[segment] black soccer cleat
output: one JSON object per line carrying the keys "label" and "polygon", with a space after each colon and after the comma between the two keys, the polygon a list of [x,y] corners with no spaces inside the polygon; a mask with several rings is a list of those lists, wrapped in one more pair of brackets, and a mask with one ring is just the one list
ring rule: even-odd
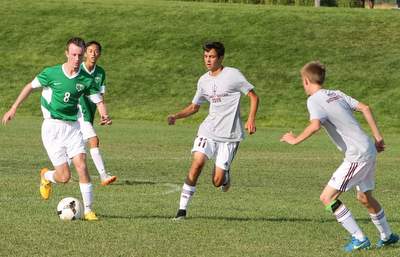
{"label": "black soccer cleat", "polygon": [[179,209],[176,215],[173,219],[173,220],[177,221],[182,220],[186,218],[186,210],[182,209]]}

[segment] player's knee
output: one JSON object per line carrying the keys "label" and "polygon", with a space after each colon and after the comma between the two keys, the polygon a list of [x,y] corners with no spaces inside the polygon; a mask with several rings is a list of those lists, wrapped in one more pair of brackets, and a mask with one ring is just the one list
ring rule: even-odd
{"label": "player's knee", "polygon": [[58,181],[56,182],[63,183],[68,183],[71,177],[71,175],[68,171],[68,173],[65,172],[63,173],[58,177]]}
{"label": "player's knee", "polygon": [[368,196],[366,194],[362,193],[358,193],[357,195],[357,199],[361,204],[365,205],[369,205],[369,201],[370,203]]}
{"label": "player's knee", "polygon": [[320,200],[325,206],[331,203],[332,201],[333,200],[329,197],[323,194],[320,195]]}
{"label": "player's knee", "polygon": [[202,169],[204,165],[204,162],[200,161],[193,161],[192,166],[192,170],[195,172],[200,172]]}
{"label": "player's knee", "polygon": [[78,163],[80,164],[76,164],[75,167],[78,172],[78,173],[82,173],[86,171],[87,169],[86,164],[84,163]]}
{"label": "player's knee", "polygon": [[90,138],[89,142],[90,148],[98,148],[99,146],[99,139],[96,135],[95,137]]}

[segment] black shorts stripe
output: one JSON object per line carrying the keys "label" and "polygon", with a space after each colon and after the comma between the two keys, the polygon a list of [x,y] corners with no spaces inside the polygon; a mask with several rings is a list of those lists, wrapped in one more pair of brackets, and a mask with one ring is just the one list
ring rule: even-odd
{"label": "black shorts stripe", "polygon": [[353,176],[354,172],[358,166],[358,163],[354,162],[352,163],[351,163],[350,167],[341,186],[339,190],[340,191],[344,193],[347,187],[348,183]]}

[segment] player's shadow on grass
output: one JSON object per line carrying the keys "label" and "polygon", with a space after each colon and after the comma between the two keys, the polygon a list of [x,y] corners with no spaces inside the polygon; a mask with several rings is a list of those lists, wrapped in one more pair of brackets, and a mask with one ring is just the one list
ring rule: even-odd
{"label": "player's shadow on grass", "polygon": [[109,185],[110,186],[124,186],[129,185],[127,186],[142,185],[153,185],[158,183],[156,182],[149,181],[131,180],[117,180],[117,181]]}
{"label": "player's shadow on grass", "polygon": [[[282,217],[235,217],[213,216],[191,216],[186,219],[186,221],[203,219],[208,220],[226,221],[239,222],[247,222],[251,221],[256,222],[277,222],[296,223],[300,222],[307,223],[337,223],[337,220],[333,218],[317,218],[313,219],[309,218]],[[173,217],[173,215],[100,215],[99,216],[106,219],[127,219],[131,220],[140,219],[162,219],[171,220]],[[371,219],[366,218],[357,219],[357,222],[364,224],[367,224],[371,222]],[[400,223],[400,219],[388,219],[389,223]]]}

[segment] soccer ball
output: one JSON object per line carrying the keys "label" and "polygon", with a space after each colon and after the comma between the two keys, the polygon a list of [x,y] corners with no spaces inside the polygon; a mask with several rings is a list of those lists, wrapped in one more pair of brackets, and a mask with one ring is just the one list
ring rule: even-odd
{"label": "soccer ball", "polygon": [[83,208],[79,200],[75,198],[71,197],[66,197],[59,202],[57,208],[57,213],[61,220],[73,220],[80,219],[82,218],[82,214]]}

